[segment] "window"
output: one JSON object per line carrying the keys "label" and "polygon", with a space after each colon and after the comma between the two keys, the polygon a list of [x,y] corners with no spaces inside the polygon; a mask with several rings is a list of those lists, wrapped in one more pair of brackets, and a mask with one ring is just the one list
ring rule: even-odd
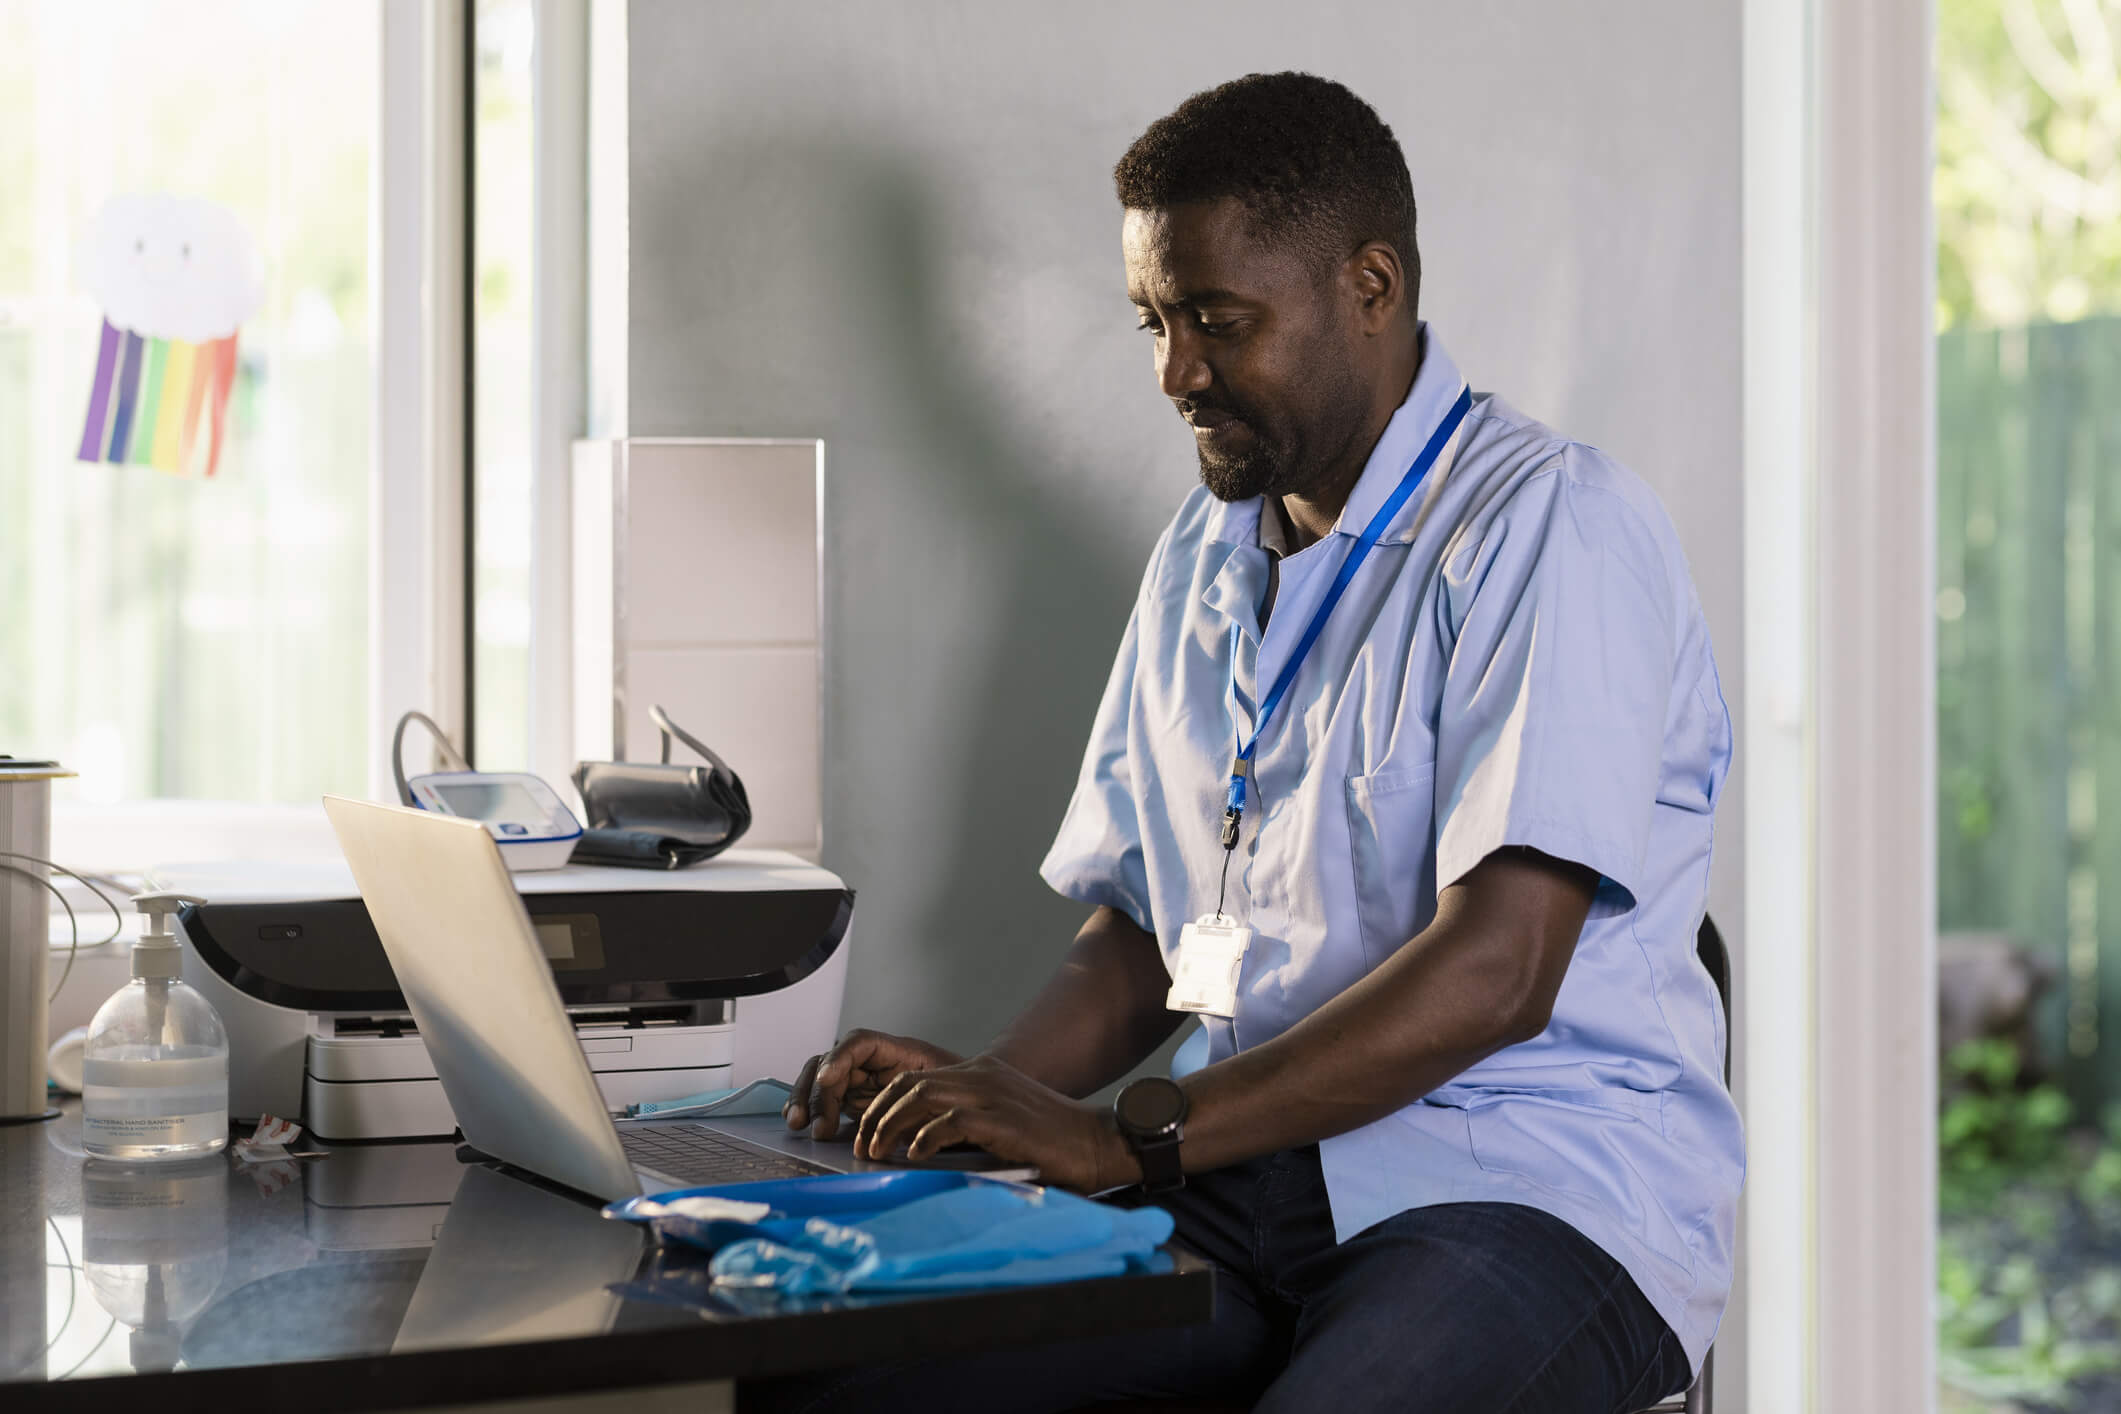
{"label": "window", "polygon": [[[350,0],[232,0],[170,7],[96,0],[0,0],[0,368],[0,751],[57,758],[81,773],[74,794],[87,802],[183,797],[253,802],[312,801],[324,790],[363,792],[368,778],[372,349],[370,232],[380,73],[378,5]],[[263,271],[263,303],[240,325],[219,467],[212,476],[156,470],[144,444],[118,462],[79,460],[105,313],[84,286],[79,243],[111,198],[146,191],[203,199],[225,210],[256,245]]]}
{"label": "window", "polygon": [[2114,0],[1943,0],[1938,9],[1937,234],[1938,916],[1944,1099],[1940,1122],[1939,1355],[1949,1409],[2116,1408],[2121,1355],[2121,1289],[2107,1235],[2121,1229],[2121,732],[2121,623],[2121,501],[2114,472],[2121,445],[2112,389],[2121,361],[2121,73],[2121,4]]}
{"label": "window", "polygon": [[474,479],[472,557],[473,714],[475,765],[494,770],[528,769],[531,758],[531,573],[534,550],[533,356],[534,202],[533,62],[538,35],[533,0],[478,0],[474,16],[474,84],[473,355]]}

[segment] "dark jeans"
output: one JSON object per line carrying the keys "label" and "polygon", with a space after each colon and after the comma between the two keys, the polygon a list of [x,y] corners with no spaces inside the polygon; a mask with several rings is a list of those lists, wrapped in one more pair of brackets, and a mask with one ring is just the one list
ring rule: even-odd
{"label": "dark jeans", "polygon": [[745,1386],[738,1408],[753,1411],[1065,1411],[1107,1400],[1171,1397],[1250,1403],[1259,1414],[1357,1414],[1369,1410],[1461,1414],[1629,1414],[1685,1386],[1690,1372],[1678,1341],[1619,1264],[1559,1219],[1520,1204],[1462,1203],[1405,1211],[1337,1245],[1316,1148],[1307,1146],[1199,1176],[1160,1201],[1176,1218],[1178,1239],[1218,1265],[1215,1317],[1208,1323]]}

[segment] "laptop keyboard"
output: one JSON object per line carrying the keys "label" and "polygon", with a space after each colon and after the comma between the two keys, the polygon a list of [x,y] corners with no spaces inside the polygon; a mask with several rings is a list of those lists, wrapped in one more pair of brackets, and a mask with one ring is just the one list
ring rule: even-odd
{"label": "laptop keyboard", "polygon": [[689,1184],[737,1183],[829,1173],[834,1171],[793,1157],[753,1148],[701,1125],[673,1122],[644,1126],[622,1125],[617,1128],[628,1160]]}

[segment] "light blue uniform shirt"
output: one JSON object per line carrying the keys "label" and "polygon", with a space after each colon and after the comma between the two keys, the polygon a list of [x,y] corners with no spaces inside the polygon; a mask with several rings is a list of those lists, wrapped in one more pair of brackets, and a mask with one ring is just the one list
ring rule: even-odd
{"label": "light blue uniform shirt", "polygon": [[[1233,1019],[1208,1018],[1179,1055],[1179,1074],[1276,1037],[1378,965],[1432,922],[1439,893],[1500,847],[1525,845],[1598,871],[1601,882],[1547,1027],[1390,1116],[1319,1146],[1339,1240],[1413,1207],[1466,1200],[1525,1203],[1565,1219],[1624,1266],[1699,1366],[1725,1306],[1744,1149],[1739,1119],[1721,1080],[1723,1021],[1714,984],[1695,954],[1709,879],[1714,808],[1730,763],[1731,735],[1705,624],[1675,532],[1653,492],[1599,451],[1567,440],[1491,396],[1477,394],[1462,429],[1357,573],[1260,741],[1226,910],[1254,930]],[[1285,559],[1265,633],[1257,615],[1269,579],[1259,500],[1225,504],[1196,488],[1154,550],[1093,729],[1075,796],[1041,873],[1064,896],[1121,910],[1158,939],[1170,966],[1184,923],[1214,910],[1224,857],[1218,837],[1233,750],[1355,541],[1465,387],[1439,339],[1428,330],[1417,381],[1376,445],[1332,535]]]}

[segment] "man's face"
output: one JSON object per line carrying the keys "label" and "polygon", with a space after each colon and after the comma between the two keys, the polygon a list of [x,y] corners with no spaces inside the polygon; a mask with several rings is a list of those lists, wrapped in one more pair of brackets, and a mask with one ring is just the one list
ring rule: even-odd
{"label": "man's face", "polygon": [[1243,206],[1234,198],[1125,213],[1122,240],[1129,290],[1143,329],[1153,334],[1159,386],[1194,430],[1203,484],[1223,501],[1305,492],[1362,431],[1370,399],[1359,369],[1349,290],[1331,273],[1323,277],[1296,247],[1257,241]]}

